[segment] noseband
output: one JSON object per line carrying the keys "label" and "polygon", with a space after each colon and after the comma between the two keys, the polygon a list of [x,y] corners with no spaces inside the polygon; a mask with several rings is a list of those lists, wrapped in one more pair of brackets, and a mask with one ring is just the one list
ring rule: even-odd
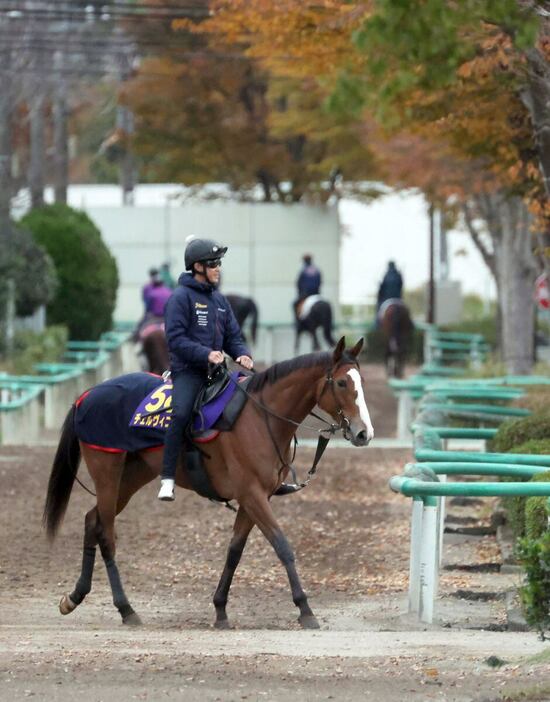
{"label": "noseband", "polygon": [[[332,434],[336,433],[336,431],[341,430],[344,438],[349,441],[351,437],[351,424],[337,398],[334,386],[335,380],[331,370],[328,370],[325,379],[325,383],[317,401],[318,404],[324,394],[327,387],[330,387],[336,408],[336,414],[339,419],[338,424],[330,423],[329,428],[319,431],[328,431]],[[312,415],[320,419],[315,413],[311,412]]]}

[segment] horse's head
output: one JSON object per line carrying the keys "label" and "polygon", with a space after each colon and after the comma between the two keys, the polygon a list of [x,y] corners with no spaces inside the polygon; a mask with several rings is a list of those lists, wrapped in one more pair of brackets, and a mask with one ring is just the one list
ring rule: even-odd
{"label": "horse's head", "polygon": [[363,338],[351,349],[345,350],[345,338],[341,337],[333,353],[333,365],[324,378],[319,381],[317,391],[317,404],[334,419],[342,430],[344,437],[356,446],[366,446],[374,436],[374,432],[364,394],[364,381],[361,375],[357,358],[363,345]]}

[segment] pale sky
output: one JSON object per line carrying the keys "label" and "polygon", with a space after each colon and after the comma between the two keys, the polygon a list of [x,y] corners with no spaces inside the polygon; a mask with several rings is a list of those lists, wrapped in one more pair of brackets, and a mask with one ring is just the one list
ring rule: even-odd
{"label": "pale sky", "polygon": [[[429,223],[427,207],[423,196],[415,194],[390,194],[368,205],[351,200],[342,200],[339,206],[342,234],[340,269],[340,302],[345,304],[372,303],[375,299],[379,283],[387,267],[388,261],[393,259],[402,273],[406,289],[413,289],[427,282],[429,273]],[[448,232],[450,279],[460,281],[463,293],[474,292],[484,298],[496,298],[495,288],[491,275],[468,234],[456,231]]]}

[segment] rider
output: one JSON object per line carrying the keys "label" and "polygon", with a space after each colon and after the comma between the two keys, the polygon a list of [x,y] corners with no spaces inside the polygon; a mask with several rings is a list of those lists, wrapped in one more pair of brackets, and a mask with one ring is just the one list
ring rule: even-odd
{"label": "rider", "polygon": [[319,295],[322,279],[321,273],[317,266],[313,264],[313,259],[311,254],[304,254],[302,258],[303,264],[296,282],[298,296],[293,304],[295,315],[297,315],[298,304],[311,295]]}
{"label": "rider", "polygon": [[379,286],[377,298],[376,316],[378,325],[379,310],[381,306],[386,300],[393,299],[401,299],[402,297],[403,281],[402,276],[396,267],[394,261],[389,261],[387,270]]}
{"label": "rider", "polygon": [[146,315],[160,318],[164,317],[164,312],[166,304],[172,294],[172,290],[159,278],[154,281],[152,288],[149,291],[145,304],[146,304]]}
{"label": "rider", "polygon": [[149,282],[142,286],[142,298],[144,305],[144,309],[145,315],[147,312],[147,304],[148,298],[155,284],[161,280],[159,274],[159,270],[156,268],[150,268],[149,271]]}
{"label": "rider", "polygon": [[185,266],[188,273],[182,273],[178,281],[178,286],[166,305],[165,314],[165,328],[170,358],[172,384],[172,409],[171,422],[165,436],[165,446],[160,490],[157,498],[163,500],[173,500],[177,461],[180,454],[186,428],[190,420],[196,396],[207,379],[208,363],[219,364],[224,361],[223,350],[246,369],[252,369],[253,363],[249,351],[243,342],[240,329],[229,304],[224,296],[216,289],[220,279],[221,260],[228,250],[211,239],[197,239],[190,240],[185,250]]}

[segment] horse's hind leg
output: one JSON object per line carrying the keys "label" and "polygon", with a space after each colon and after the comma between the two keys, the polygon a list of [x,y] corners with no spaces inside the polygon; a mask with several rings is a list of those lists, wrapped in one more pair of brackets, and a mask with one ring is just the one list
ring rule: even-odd
{"label": "horse's hind leg", "polygon": [[97,508],[95,507],[86,514],[85,521],[83,552],[82,566],[80,576],[76,583],[74,590],[69,594],[64,594],[60,602],[59,607],[61,614],[66,615],[72,612],[83,601],[85,597],[91,590],[96,551],[97,539],[96,534],[97,512]]}
{"label": "horse's hind leg", "polygon": [[226,608],[229,592],[233,577],[240,560],[250,532],[254,524],[243,509],[239,508],[235,521],[233,531],[233,536],[228,549],[226,563],[213,599],[216,612],[215,628],[224,629],[229,628],[229,622],[227,617]]}
{"label": "horse's hind leg", "polygon": [[140,620],[129,603],[123,588],[115,558],[116,550],[114,524],[119,496],[120,484],[126,458],[126,454],[109,454],[97,452],[84,447],[83,452],[88,468],[96,486],[98,518],[96,525],[96,532],[97,540],[106,568],[112,592],[114,605],[118,609],[124,624],[141,624]]}
{"label": "horse's hind leg", "polygon": [[296,570],[294,553],[288,541],[282,531],[271,509],[267,496],[250,494],[239,501],[251,518],[271,544],[280,560],[285,567],[291,588],[293,602],[300,609],[299,622],[305,629],[319,629],[319,624],[310,607]]}
{"label": "horse's hind leg", "polygon": [[316,328],[312,328],[311,330],[311,334],[313,343],[313,350],[316,351],[320,351],[320,345],[317,334]]}

